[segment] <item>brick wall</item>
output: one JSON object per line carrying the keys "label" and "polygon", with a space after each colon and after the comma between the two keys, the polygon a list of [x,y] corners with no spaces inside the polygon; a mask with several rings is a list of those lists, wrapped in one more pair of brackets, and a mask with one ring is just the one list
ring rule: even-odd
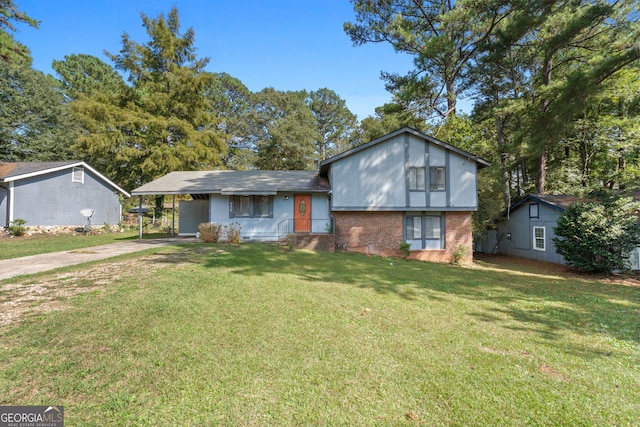
{"label": "brick wall", "polygon": [[472,212],[445,212],[445,227],[446,231],[445,242],[445,250],[412,251],[410,258],[427,261],[448,263],[452,262],[453,254],[459,246],[463,246],[467,248],[466,256],[460,260],[462,264],[471,263],[473,259],[472,246]]}
{"label": "brick wall", "polygon": [[[336,226],[336,249],[341,250],[386,256],[400,257],[404,255],[399,251],[399,246],[403,239],[403,212],[333,212]],[[428,261],[448,263],[452,261],[452,253],[461,245],[467,247],[467,254],[460,262],[465,263],[472,263],[472,212],[446,212],[445,217],[446,234],[445,239],[445,249],[441,250],[412,251],[410,258]]]}
{"label": "brick wall", "polygon": [[403,231],[403,216],[401,212],[333,212],[336,226],[336,248],[340,250],[387,256],[400,256],[399,246],[402,241]]}
{"label": "brick wall", "polygon": [[290,234],[294,240],[294,246],[298,249],[304,249],[328,252],[335,252],[334,234]]}

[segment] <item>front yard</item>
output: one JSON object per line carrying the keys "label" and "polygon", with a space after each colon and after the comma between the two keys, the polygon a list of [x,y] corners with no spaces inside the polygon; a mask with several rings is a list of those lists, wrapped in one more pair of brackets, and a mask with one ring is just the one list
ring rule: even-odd
{"label": "front yard", "polygon": [[0,323],[0,405],[64,405],[67,425],[241,425],[245,426],[352,425],[461,425],[640,425],[640,287],[579,277],[563,278],[553,272],[513,270],[487,260],[468,268],[342,253],[287,252],[271,245],[245,244],[236,246],[191,244],[53,273],[0,282],[0,305],[4,313],[14,311]]}

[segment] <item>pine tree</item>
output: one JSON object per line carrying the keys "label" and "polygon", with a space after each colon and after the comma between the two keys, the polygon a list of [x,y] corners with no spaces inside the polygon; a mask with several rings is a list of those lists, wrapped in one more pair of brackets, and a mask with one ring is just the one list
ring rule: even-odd
{"label": "pine tree", "polygon": [[119,93],[113,95],[99,92],[74,104],[74,108],[85,129],[77,146],[93,164],[102,164],[107,175],[129,189],[175,170],[200,170],[222,165],[222,155],[226,149],[224,135],[217,127],[210,100],[204,96],[214,77],[203,70],[209,59],[198,59],[195,53],[194,32],[191,28],[181,35],[178,12],[175,6],[165,19],[163,13],[153,20],[141,13],[142,21],[150,40],[143,44],[136,43],[125,33],[122,37],[122,48],[118,54],[105,53],[114,61],[116,68],[128,74],[129,86]]}

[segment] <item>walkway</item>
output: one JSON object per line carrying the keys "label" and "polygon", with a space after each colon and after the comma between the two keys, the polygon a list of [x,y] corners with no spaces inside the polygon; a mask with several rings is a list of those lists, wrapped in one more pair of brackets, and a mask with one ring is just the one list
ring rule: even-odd
{"label": "walkway", "polygon": [[132,253],[155,247],[190,242],[195,240],[186,238],[168,238],[164,239],[159,239],[139,240],[95,246],[59,252],[36,255],[4,260],[0,260],[0,280],[2,280],[21,275],[33,274],[62,267],[70,266],[87,262],[105,259],[124,254]]}

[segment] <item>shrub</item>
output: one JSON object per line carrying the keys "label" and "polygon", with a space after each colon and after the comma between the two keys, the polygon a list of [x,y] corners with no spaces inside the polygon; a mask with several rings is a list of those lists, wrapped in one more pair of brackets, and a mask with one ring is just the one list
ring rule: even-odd
{"label": "shrub", "polygon": [[411,246],[409,243],[403,242],[404,243],[400,243],[399,248],[400,252],[401,252],[406,256],[408,257],[410,255],[411,251]]}
{"label": "shrub", "polygon": [[25,225],[27,221],[23,219],[18,218],[11,222],[11,223],[8,229],[11,235],[18,237],[18,236],[22,236],[24,235],[26,231],[26,227],[23,225]]}
{"label": "shrub", "polygon": [[601,203],[593,202],[582,202],[571,205],[559,218],[554,231],[557,237],[553,238],[557,253],[562,255],[569,264],[588,272],[606,274],[619,270],[625,270],[629,268],[629,252],[640,244],[640,229],[638,223],[637,212],[640,206],[629,197],[623,197],[615,199],[605,200]]}
{"label": "shrub", "polygon": [[288,234],[286,238],[287,242],[287,247],[289,251],[294,251],[296,247],[297,241],[297,237],[295,234],[291,233],[289,234]]}
{"label": "shrub", "polygon": [[222,227],[220,224],[210,223],[202,223],[198,225],[198,230],[200,234],[200,240],[205,243],[219,242],[222,232]]}
{"label": "shrub", "polygon": [[239,223],[235,222],[225,226],[226,232],[226,239],[227,243],[234,244],[239,244],[241,239],[241,228]]}
{"label": "shrub", "polygon": [[459,265],[462,260],[468,255],[468,251],[469,251],[468,247],[463,245],[458,245],[452,252],[452,258],[451,262],[455,265]]}

